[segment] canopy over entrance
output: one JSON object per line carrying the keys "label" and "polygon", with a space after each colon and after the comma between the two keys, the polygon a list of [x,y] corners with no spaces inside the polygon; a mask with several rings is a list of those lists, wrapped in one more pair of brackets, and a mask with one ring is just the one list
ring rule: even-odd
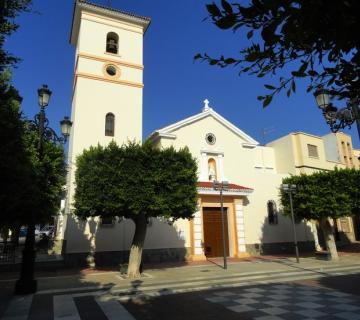
{"label": "canopy over entrance", "polygon": [[[228,195],[229,196],[247,196],[253,192],[254,190],[250,188],[235,184],[229,182],[229,186],[227,190],[223,190],[223,194],[224,196]],[[197,188],[198,194],[203,195],[217,195],[219,194],[219,190],[214,190],[213,186],[213,182],[209,181],[205,182],[198,182],[197,184]]]}

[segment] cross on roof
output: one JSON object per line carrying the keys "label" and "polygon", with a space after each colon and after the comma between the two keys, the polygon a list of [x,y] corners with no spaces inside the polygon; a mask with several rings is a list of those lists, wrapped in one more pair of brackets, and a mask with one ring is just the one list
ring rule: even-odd
{"label": "cross on roof", "polygon": [[204,101],[204,105],[203,112],[205,112],[209,110],[210,110],[209,101],[210,100],[206,99]]}

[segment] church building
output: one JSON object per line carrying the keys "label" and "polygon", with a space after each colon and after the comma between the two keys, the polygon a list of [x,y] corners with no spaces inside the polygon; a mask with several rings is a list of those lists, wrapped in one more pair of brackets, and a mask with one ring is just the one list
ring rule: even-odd
{"label": "church building", "polygon": [[[144,250],[144,261],[161,261],[204,260],[210,257],[223,256],[219,191],[213,189],[213,181],[229,181],[229,188],[223,192],[225,216],[225,237],[228,257],[244,257],[252,254],[267,253],[293,253],[293,234],[291,220],[279,213],[279,189],[282,179],[289,174],[279,169],[275,146],[260,146],[258,142],[219,114],[209,101],[205,101],[194,107],[194,115],[154,131],[150,137],[159,148],[187,146],[198,162],[198,207],[192,220],[178,220],[172,224],[153,217],[149,222]],[[98,265],[114,264],[127,260],[134,230],[133,222],[129,220],[110,221],[99,219],[79,220],[71,213],[75,186],[76,157],[85,149],[98,144],[105,145],[114,140],[120,145],[130,140],[142,141],[143,73],[143,38],[150,24],[149,18],[94,4],[84,0],[75,0],[70,42],[75,47],[75,59],[71,119],[73,124],[69,145],[69,171],[67,179],[67,193],[63,213],[58,220],[56,239],[62,244],[62,253],[68,266],[89,263],[89,252]],[[296,223],[300,250],[314,250],[314,231],[311,223]]]}

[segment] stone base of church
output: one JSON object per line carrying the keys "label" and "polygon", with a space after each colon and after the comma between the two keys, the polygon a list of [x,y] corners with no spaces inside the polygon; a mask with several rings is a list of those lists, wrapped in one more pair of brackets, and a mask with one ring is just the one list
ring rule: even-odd
{"label": "stone base of church", "polygon": [[[246,251],[251,255],[266,255],[287,254],[294,254],[294,242],[280,242],[278,243],[266,243],[246,244]],[[309,253],[315,251],[315,241],[298,241],[298,246],[300,254],[303,253]]]}
{"label": "stone base of church", "polygon": [[191,261],[205,261],[207,260],[206,256],[202,254],[201,255],[197,255],[193,254],[195,255],[190,255],[188,259],[186,260]]}
{"label": "stone base of church", "polygon": [[[128,262],[130,251],[101,251],[99,252],[94,252],[93,258],[89,252],[73,253],[68,253],[64,254],[64,263],[66,267],[89,267],[89,261],[93,262],[93,266],[99,267],[114,266],[118,266]],[[207,259],[205,255],[191,255],[191,248],[163,248],[161,249],[144,249],[143,254],[143,263],[175,262],[198,261],[206,261]],[[294,246],[293,242],[281,242],[279,243],[268,243],[246,244],[246,251],[248,252],[237,253],[235,257],[238,258],[244,258],[256,255],[294,254]],[[303,241],[298,243],[300,253],[311,252],[315,252],[315,243],[312,241]]]}
{"label": "stone base of church", "polygon": [[236,255],[236,258],[246,258],[251,256],[249,253],[245,252],[240,252],[242,253],[238,252]]}
{"label": "stone base of church", "polygon": [[[90,252],[72,253],[68,253],[64,254],[64,258],[65,266],[70,267],[88,267],[90,259],[94,264],[94,266],[98,267],[113,266],[118,266],[124,263],[128,263],[130,251],[102,251],[98,252],[95,252],[92,258]],[[190,248],[163,248],[161,249],[144,249],[143,254],[143,262],[146,263],[173,262],[183,262],[190,259]]]}

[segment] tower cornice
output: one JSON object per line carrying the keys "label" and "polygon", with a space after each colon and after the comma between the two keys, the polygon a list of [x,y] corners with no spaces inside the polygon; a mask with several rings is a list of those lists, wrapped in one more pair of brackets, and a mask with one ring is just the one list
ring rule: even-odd
{"label": "tower cornice", "polygon": [[75,0],[74,7],[72,23],[70,35],[70,43],[75,44],[79,30],[81,13],[83,11],[103,16],[104,17],[117,20],[121,22],[129,23],[133,25],[141,27],[143,29],[143,33],[145,33],[151,22],[150,18],[123,11],[118,9],[111,8],[104,6],[92,3],[88,1],[84,0]]}

